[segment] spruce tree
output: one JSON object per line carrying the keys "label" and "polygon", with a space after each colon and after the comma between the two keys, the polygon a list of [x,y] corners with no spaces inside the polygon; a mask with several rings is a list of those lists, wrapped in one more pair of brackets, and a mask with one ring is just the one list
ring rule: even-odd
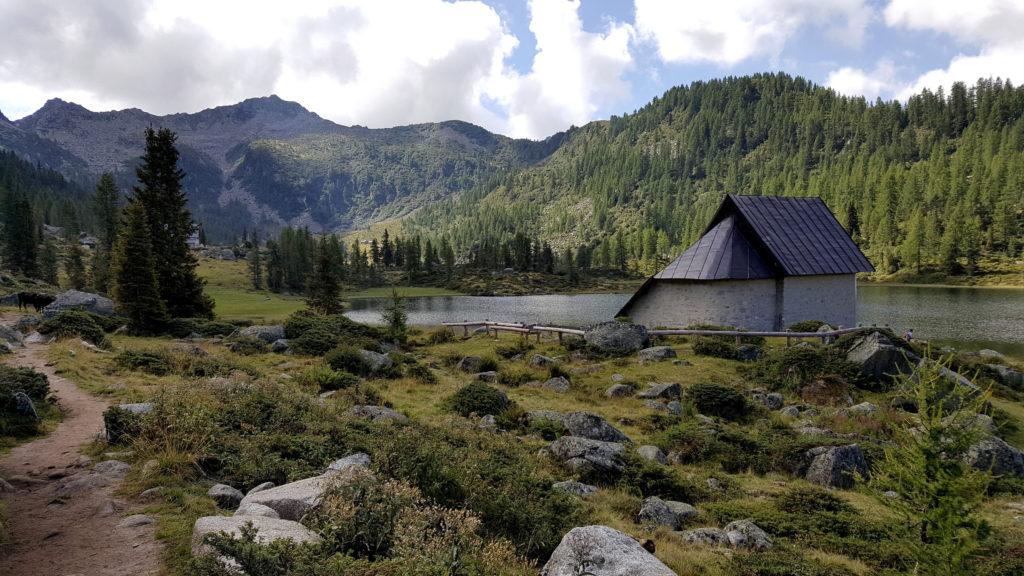
{"label": "spruce tree", "polygon": [[394,343],[405,344],[407,337],[407,324],[408,315],[405,302],[396,289],[392,288],[391,298],[382,313],[382,318],[385,325],[387,338]]}
{"label": "spruce tree", "polygon": [[128,318],[130,328],[137,333],[154,333],[159,331],[167,320],[167,312],[160,294],[155,258],[152,248],[152,237],[144,205],[133,201],[124,210],[124,224],[115,243],[112,261],[112,294],[121,314]]}
{"label": "spruce tree", "polygon": [[84,261],[83,249],[76,241],[72,240],[67,245],[64,265],[69,287],[78,290],[83,290],[87,285],[86,269]]}
{"label": "spruce tree", "polygon": [[267,283],[268,289],[275,293],[281,292],[284,286],[284,267],[281,250],[278,242],[271,240],[267,240],[267,261],[266,265]]}
{"label": "spruce tree", "polygon": [[110,264],[114,244],[117,238],[119,219],[118,207],[119,193],[116,183],[112,174],[108,172],[103,174],[98,182],[93,200],[93,211],[97,222],[98,240],[92,259],[92,271],[93,287],[100,292],[107,292],[110,288]]}
{"label": "spruce tree", "polygon": [[5,199],[4,214],[4,258],[6,266],[13,272],[33,277],[38,276],[38,234],[32,206],[27,197],[18,193],[9,193]]}
{"label": "spruce tree", "polygon": [[252,246],[248,255],[248,264],[250,273],[250,277],[253,288],[257,290],[262,290],[263,286],[263,265],[260,246],[258,232],[254,232]]}
{"label": "spruce tree", "polygon": [[307,305],[313,310],[322,314],[337,314],[343,312],[340,281],[337,275],[337,268],[335,260],[335,255],[328,240],[324,237],[317,245],[313,271],[306,283]]}
{"label": "spruce tree", "polygon": [[203,291],[204,282],[196,274],[197,260],[188,247],[187,240],[196,229],[187,206],[187,199],[181,185],[185,175],[178,166],[179,153],[175,146],[176,136],[170,129],[146,129],[146,147],[141,164],[136,170],[139,185],[134,188],[131,202],[142,207],[152,234],[152,250],[155,261],[160,295],[168,314],[173,317],[213,317],[213,302]]}
{"label": "spruce tree", "polygon": [[58,272],[59,260],[58,251],[55,243],[51,238],[47,237],[43,243],[43,247],[39,255],[38,272],[38,278],[52,285],[58,285]]}

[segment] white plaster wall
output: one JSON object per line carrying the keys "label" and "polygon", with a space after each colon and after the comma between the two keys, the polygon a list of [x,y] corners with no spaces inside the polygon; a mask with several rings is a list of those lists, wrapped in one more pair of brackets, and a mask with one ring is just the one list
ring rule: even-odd
{"label": "white plaster wall", "polygon": [[752,330],[772,330],[775,313],[775,279],[762,280],[685,282],[655,282],[648,292],[637,300],[627,312],[632,321],[652,328],[657,326],[674,327],[678,328],[697,323],[708,323],[740,327]]}
{"label": "white plaster wall", "polygon": [[834,327],[852,327],[856,325],[856,285],[855,274],[840,275],[797,276],[784,278],[784,296],[783,327],[804,320],[822,320]]}

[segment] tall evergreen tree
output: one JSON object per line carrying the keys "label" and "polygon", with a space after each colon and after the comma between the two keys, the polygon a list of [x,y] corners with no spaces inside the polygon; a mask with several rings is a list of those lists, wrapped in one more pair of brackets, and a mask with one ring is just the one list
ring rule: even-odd
{"label": "tall evergreen tree", "polygon": [[253,236],[253,241],[248,256],[248,264],[251,283],[254,289],[259,290],[263,290],[263,264],[260,245],[258,232],[254,231]]}
{"label": "tall evergreen tree", "polygon": [[116,183],[112,174],[108,172],[103,174],[97,184],[92,206],[97,225],[98,242],[94,250],[92,261],[92,273],[93,287],[100,292],[107,292],[110,288],[110,269],[113,247],[117,237],[119,222],[119,193]]}
{"label": "tall evergreen tree", "polygon": [[152,234],[147,219],[145,207],[142,203],[132,202],[124,210],[124,224],[119,233],[114,249],[112,263],[112,294],[121,314],[127,317],[132,330],[139,333],[157,333],[168,319],[164,302],[161,298],[155,258],[152,248]]}
{"label": "tall evergreen tree", "polygon": [[58,275],[59,257],[57,247],[53,239],[47,236],[43,243],[43,247],[39,255],[38,272],[38,277],[45,282],[54,285],[58,285]]}
{"label": "tall evergreen tree", "polygon": [[383,238],[381,248],[381,254],[382,262],[385,267],[390,268],[395,265],[395,252],[394,247],[391,241],[389,233],[387,229],[384,229]]}
{"label": "tall evergreen tree", "polygon": [[341,296],[341,284],[337,274],[337,266],[335,260],[335,255],[327,238],[322,238],[317,244],[313,271],[307,282],[307,305],[316,312],[323,314],[337,314],[343,311]]}
{"label": "tall evergreen tree", "polygon": [[83,248],[79,245],[77,241],[72,240],[67,245],[64,265],[69,287],[78,290],[82,290],[87,287],[88,282],[86,274],[86,269],[84,261]]}
{"label": "tall evergreen tree", "polygon": [[197,261],[187,245],[187,239],[196,229],[187,206],[187,199],[181,185],[185,175],[178,165],[179,153],[175,145],[176,135],[170,129],[146,130],[146,147],[141,164],[136,170],[139,185],[134,188],[131,203],[140,205],[146,214],[146,221],[152,232],[152,250],[155,260],[160,294],[168,314],[174,317],[212,317],[214,303],[203,291],[204,282],[199,278],[196,271]]}
{"label": "tall evergreen tree", "polygon": [[38,275],[38,249],[37,242],[39,238],[31,203],[25,195],[11,192],[6,196],[4,210],[5,215],[4,226],[4,256],[6,267],[15,273],[23,274],[30,277]]}
{"label": "tall evergreen tree", "polygon": [[284,287],[284,265],[281,250],[278,242],[271,240],[267,240],[267,261],[266,265],[267,281],[267,288],[273,292],[281,292]]}

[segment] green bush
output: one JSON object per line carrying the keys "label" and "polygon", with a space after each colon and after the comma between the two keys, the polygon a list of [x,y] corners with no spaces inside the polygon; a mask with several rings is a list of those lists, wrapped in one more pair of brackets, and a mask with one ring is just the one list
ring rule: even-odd
{"label": "green bush", "polygon": [[326,366],[316,366],[303,373],[301,380],[304,382],[315,385],[320,392],[349,389],[358,386],[361,380],[358,376],[344,371],[338,371]]}
{"label": "green bush", "polygon": [[96,321],[97,316],[81,310],[71,309],[60,312],[55,316],[42,322],[37,329],[42,334],[51,336],[61,339],[65,338],[78,337],[97,346],[106,346],[106,338],[103,328],[100,323]]}
{"label": "green bush", "polygon": [[300,335],[289,340],[289,347],[291,351],[298,354],[314,356],[321,356],[327,353],[338,345],[340,340],[336,335],[326,330],[317,328],[304,332]]}
{"label": "green bush", "polygon": [[826,564],[804,557],[799,551],[788,548],[778,548],[770,550],[747,554],[738,554],[733,556],[726,569],[726,573],[735,576],[855,576],[856,573],[842,566],[834,564]]}
{"label": "green bush", "polygon": [[802,320],[804,321],[797,322],[787,327],[787,331],[794,332],[815,332],[827,323],[820,320]]}
{"label": "green bush", "polygon": [[172,318],[166,324],[166,330],[167,334],[176,338],[186,338],[194,334],[197,334],[203,337],[214,337],[218,336],[225,337],[230,335],[239,327],[234,324],[227,322],[211,320],[203,318]]}
{"label": "green bush", "polygon": [[[745,331],[736,327],[725,325],[703,324],[696,324],[685,327],[687,329],[694,330],[717,331]],[[759,336],[742,336],[740,340],[739,344],[751,344],[762,348],[766,342],[766,338]],[[735,337],[726,335],[719,336],[703,336],[703,338],[712,338],[726,343],[735,344]]]}
{"label": "green bush", "polygon": [[750,407],[744,395],[735,389],[728,386],[712,383],[699,383],[692,386],[686,391],[694,406],[701,414],[713,416],[717,416],[731,420],[741,419],[748,414]]}
{"label": "green bush", "polygon": [[533,344],[524,339],[520,339],[508,344],[499,345],[494,348],[494,352],[498,355],[506,359],[510,359],[518,355],[525,354],[534,348]]}
{"label": "green bush", "polygon": [[363,376],[368,376],[371,372],[371,367],[362,356],[358,350],[350,346],[340,345],[330,351],[324,358],[325,363],[335,370],[344,371]]}
{"label": "green bush", "polygon": [[50,392],[48,379],[46,375],[31,368],[23,367],[16,367],[0,364],[0,397],[8,397],[16,392],[23,392],[34,401],[38,402],[44,400]]}
{"label": "green bush", "polygon": [[742,373],[756,383],[774,390],[787,390],[798,391],[803,387],[817,380],[828,377],[838,378],[840,382],[864,386],[863,378],[857,365],[846,360],[846,353],[835,347],[793,346],[771,350],[752,364],[741,367]]}
{"label": "green bush", "polygon": [[455,333],[449,328],[442,328],[444,329],[437,330],[430,333],[427,339],[427,342],[432,345],[444,344],[447,343],[454,342],[456,339]]}
{"label": "green bush", "polygon": [[474,413],[478,415],[496,415],[502,412],[510,404],[507,396],[499,390],[480,382],[473,382],[461,388],[446,400],[447,409],[463,416],[468,416]]}
{"label": "green bush", "polygon": [[567,433],[565,427],[561,422],[545,418],[531,420],[526,431],[537,435],[547,441],[552,441]]}
{"label": "green bush", "polygon": [[103,418],[109,444],[122,444],[126,443],[138,435],[141,428],[142,416],[116,406],[112,406],[103,413]]}
{"label": "green bush", "polygon": [[625,453],[623,457],[624,469],[617,481],[617,485],[624,491],[634,493],[641,497],[658,496],[667,499],[688,502],[696,502],[706,498],[706,490],[697,488],[692,482],[683,479],[671,468],[646,460],[631,450]]}
{"label": "green bush", "polygon": [[737,348],[734,344],[717,338],[699,336],[693,339],[692,346],[694,353],[698,355],[729,359],[737,359],[739,355]]}
{"label": "green bush", "polygon": [[121,368],[135,371],[139,371],[158,376],[163,376],[172,372],[172,360],[169,354],[160,350],[147,350],[125,349],[115,357],[115,364]]}
{"label": "green bush", "polygon": [[792,488],[775,497],[775,506],[785,512],[796,514],[816,514],[821,512],[840,513],[854,513],[853,507],[843,500],[823,488],[809,486]]}
{"label": "green bush", "polygon": [[540,377],[534,372],[527,370],[523,370],[505,369],[498,373],[498,382],[503,385],[511,387],[517,387],[532,381],[540,380]]}
{"label": "green bush", "polygon": [[42,417],[53,408],[46,399],[49,392],[49,384],[46,376],[29,368],[17,368],[0,364],[0,437],[6,436],[18,438],[31,436],[40,432],[39,420],[32,415],[19,412],[15,393],[22,392],[31,399],[37,416]]}
{"label": "green bush", "polygon": [[253,355],[265,353],[268,348],[266,342],[259,338],[246,336],[236,336],[231,338],[228,347],[232,352],[243,355]]}
{"label": "green bush", "polygon": [[427,367],[418,363],[408,366],[405,370],[405,375],[423,384],[435,384],[438,380],[436,375]]}
{"label": "green bush", "polygon": [[489,356],[486,356],[482,358],[480,369],[481,372],[497,371],[499,367],[498,361],[494,358]]}
{"label": "green bush", "polygon": [[375,350],[379,350],[379,340],[383,339],[383,334],[379,328],[355,322],[342,314],[328,315],[318,315],[306,309],[295,313],[288,318],[284,324],[285,336],[290,342],[294,339],[301,339],[307,332],[316,331],[332,335],[335,340],[335,345],[342,343],[355,347]]}

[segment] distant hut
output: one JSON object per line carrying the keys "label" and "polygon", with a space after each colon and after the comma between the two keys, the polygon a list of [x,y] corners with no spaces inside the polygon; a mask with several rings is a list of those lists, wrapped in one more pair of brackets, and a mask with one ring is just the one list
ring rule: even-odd
{"label": "distant hut", "polygon": [[821,199],[809,197],[784,197],[727,195],[702,237],[659,273],[648,279],[618,313],[644,325],[680,327],[702,323],[729,325],[759,331],[781,331],[787,326],[802,320],[822,320],[833,326],[851,327],[856,323],[856,273],[874,271],[873,267]]}
{"label": "distant hut", "polygon": [[186,240],[188,247],[193,250],[198,250],[204,247],[200,239],[200,236],[198,232],[193,232],[195,233],[190,234]]}

